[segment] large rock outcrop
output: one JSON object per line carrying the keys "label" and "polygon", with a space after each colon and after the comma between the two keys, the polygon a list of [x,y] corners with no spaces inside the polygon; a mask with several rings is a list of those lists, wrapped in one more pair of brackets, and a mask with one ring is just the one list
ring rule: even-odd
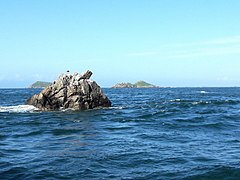
{"label": "large rock outcrop", "polygon": [[81,75],[81,74],[77,73],[71,74],[69,72],[64,74],[60,75],[58,79],[51,84],[51,85],[47,87],[38,94],[34,95],[29,99],[27,100],[27,104],[32,105],[43,111],[66,109],[71,108],[77,110],[82,110],[91,109],[99,107],[111,107],[111,102],[107,97],[102,91],[98,84],[94,81],[90,80],[92,73],[90,70]]}

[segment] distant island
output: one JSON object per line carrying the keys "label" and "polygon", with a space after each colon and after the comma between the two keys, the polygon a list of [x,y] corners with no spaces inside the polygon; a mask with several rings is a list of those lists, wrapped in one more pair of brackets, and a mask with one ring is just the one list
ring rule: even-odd
{"label": "distant island", "polygon": [[29,86],[29,88],[44,88],[52,84],[53,83],[41,81],[38,81]]}
{"label": "distant island", "polygon": [[134,84],[127,82],[119,83],[111,87],[114,88],[159,88],[159,86],[153,85],[144,81],[139,81]]}
{"label": "distant island", "polygon": [[[133,84],[128,82],[124,82],[116,84],[117,85],[112,86],[112,88],[158,88],[160,87],[146,82],[144,81],[137,81],[137,82]],[[30,85],[29,88],[45,88],[53,83],[49,82],[39,81],[36,81],[36,82]]]}

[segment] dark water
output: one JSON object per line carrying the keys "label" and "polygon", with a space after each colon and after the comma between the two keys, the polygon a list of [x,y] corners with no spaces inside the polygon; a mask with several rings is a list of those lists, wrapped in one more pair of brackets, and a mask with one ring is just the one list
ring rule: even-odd
{"label": "dark water", "polygon": [[104,89],[104,93],[112,100],[113,108],[74,112],[70,111],[62,112],[43,112],[33,111],[30,107],[17,105],[23,105],[26,99],[40,90],[22,89],[0,89],[0,179],[240,179],[240,88],[168,88],[164,89]]}

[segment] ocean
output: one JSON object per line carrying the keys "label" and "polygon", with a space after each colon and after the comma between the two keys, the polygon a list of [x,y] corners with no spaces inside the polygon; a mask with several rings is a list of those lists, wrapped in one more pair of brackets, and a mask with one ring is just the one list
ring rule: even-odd
{"label": "ocean", "polygon": [[25,105],[26,100],[34,94],[40,92],[41,89],[0,89],[0,179],[91,179],[122,179],[126,180],[135,179],[212,179],[240,179],[240,88],[164,88],[142,89],[115,89],[105,88],[104,93],[111,99],[113,107],[109,108],[81,111],[73,111],[69,110],[53,112],[39,112],[32,106]]}

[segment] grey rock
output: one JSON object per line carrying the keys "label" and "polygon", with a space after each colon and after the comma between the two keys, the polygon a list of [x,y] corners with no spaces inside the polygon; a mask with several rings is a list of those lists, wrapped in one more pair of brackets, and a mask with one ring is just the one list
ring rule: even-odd
{"label": "grey rock", "polygon": [[64,109],[71,108],[76,110],[80,110],[91,109],[101,107],[111,107],[111,102],[103,92],[99,85],[94,81],[90,80],[92,73],[91,71],[87,71],[83,74],[76,73],[72,74],[68,73],[60,75],[58,79],[54,81],[51,85],[47,87],[38,94],[34,95],[29,99],[27,100],[27,104],[32,105],[43,111],[47,111]]}

